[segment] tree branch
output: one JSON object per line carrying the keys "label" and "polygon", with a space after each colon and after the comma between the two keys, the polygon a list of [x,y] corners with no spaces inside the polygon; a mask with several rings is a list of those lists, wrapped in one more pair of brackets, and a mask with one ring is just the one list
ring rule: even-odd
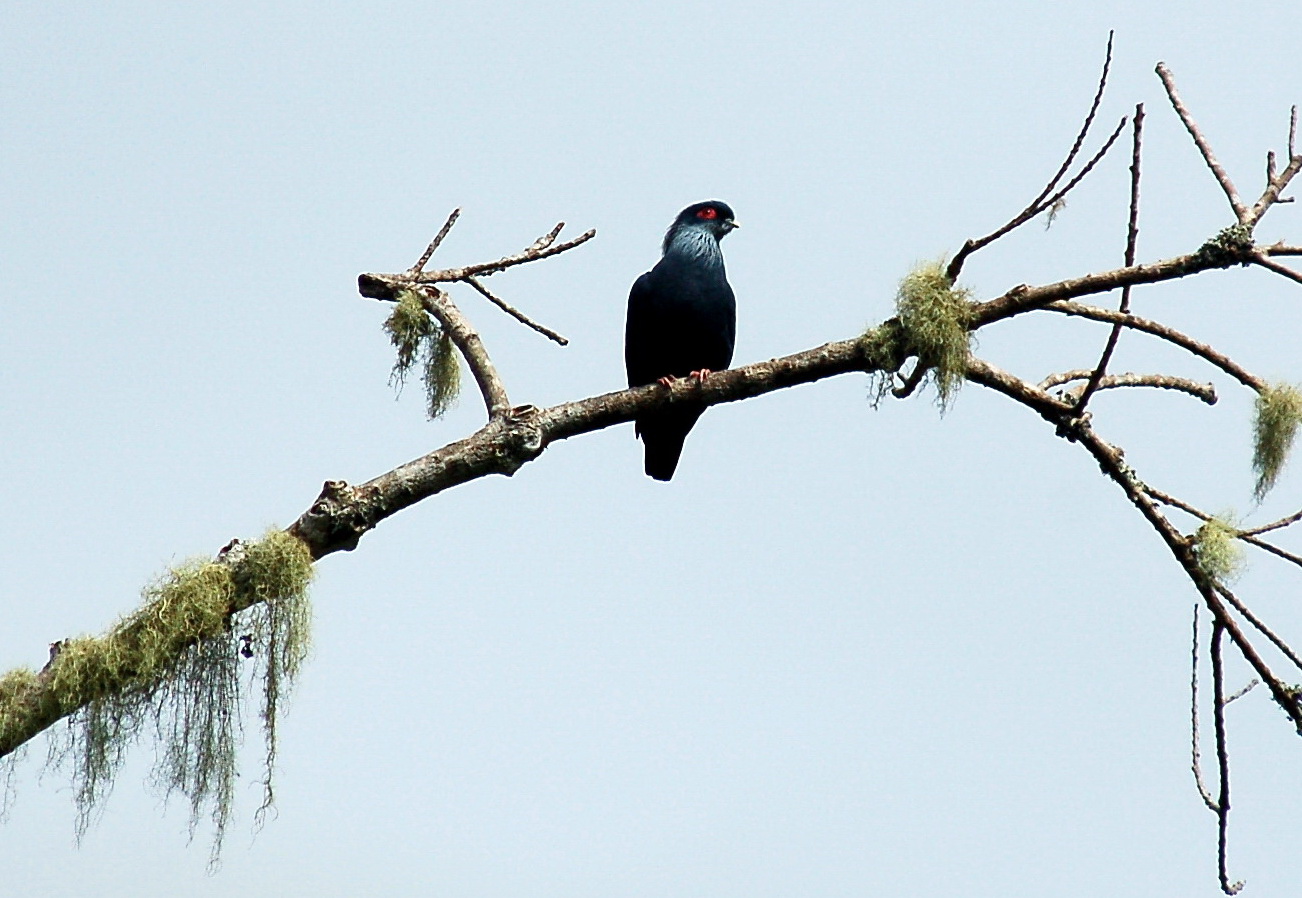
{"label": "tree branch", "polygon": [[1172,106],[1185,126],[1208,167],[1222,188],[1239,222],[1248,223],[1248,213],[1234,185],[1212,151],[1210,145],[1180,98],[1175,86],[1173,76],[1165,63],[1159,62],[1155,70],[1162,82]]}

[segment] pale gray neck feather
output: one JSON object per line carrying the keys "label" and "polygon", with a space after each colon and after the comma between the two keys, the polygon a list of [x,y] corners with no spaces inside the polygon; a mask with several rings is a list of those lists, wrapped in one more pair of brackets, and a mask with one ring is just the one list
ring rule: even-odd
{"label": "pale gray neck feather", "polygon": [[706,229],[697,227],[681,227],[667,234],[662,252],[666,256],[673,255],[689,259],[700,264],[723,266],[724,261],[719,242],[715,236]]}

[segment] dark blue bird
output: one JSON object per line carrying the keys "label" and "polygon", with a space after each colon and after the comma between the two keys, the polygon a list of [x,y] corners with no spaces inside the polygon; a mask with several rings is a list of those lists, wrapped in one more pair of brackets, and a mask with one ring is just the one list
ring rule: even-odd
{"label": "dark blue bird", "polygon": [[[713,371],[726,369],[731,364],[735,338],[735,298],[726,276],[720,240],[738,226],[731,208],[721,201],[708,201],[689,206],[679,214],[664,236],[662,260],[635,281],[630,292],[626,324],[625,357],[629,387],[659,382],[667,386],[675,379],[690,376],[702,381]],[[670,407],[637,416],[636,432],[645,445],[645,473],[656,480],[671,480],[687,435],[704,410],[704,406],[676,403]]]}

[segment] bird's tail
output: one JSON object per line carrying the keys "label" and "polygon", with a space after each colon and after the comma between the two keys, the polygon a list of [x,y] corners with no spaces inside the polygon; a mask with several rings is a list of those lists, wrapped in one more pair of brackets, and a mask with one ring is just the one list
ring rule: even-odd
{"label": "bird's tail", "polygon": [[669,481],[675,472],[685,440],[686,434],[674,439],[660,438],[646,443],[644,471],[648,476],[660,481]]}
{"label": "bird's tail", "polygon": [[678,408],[668,412],[662,412],[640,418],[637,423],[637,431],[645,445],[644,470],[646,474],[656,480],[669,481],[675,472],[686,437],[704,410],[695,408]]}

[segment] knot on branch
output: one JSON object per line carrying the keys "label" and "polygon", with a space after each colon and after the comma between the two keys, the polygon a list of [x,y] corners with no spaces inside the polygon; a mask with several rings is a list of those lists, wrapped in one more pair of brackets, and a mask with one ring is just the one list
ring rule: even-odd
{"label": "knot on branch", "polygon": [[506,431],[499,453],[500,471],[507,476],[511,476],[525,464],[539,456],[545,448],[542,429],[536,421],[537,411],[531,406],[526,406],[519,409],[513,409],[511,415],[501,425]]}
{"label": "knot on branch", "polygon": [[1214,237],[1205,242],[1193,255],[1194,261],[1203,267],[1225,268],[1237,263],[1247,264],[1251,260],[1255,244],[1253,238],[1253,225],[1246,223],[1240,223],[1225,228]]}
{"label": "knot on branch", "polygon": [[310,547],[314,558],[319,558],[334,551],[351,551],[356,548],[361,538],[372,526],[366,518],[355,501],[355,489],[345,482],[332,480],[324,483],[321,493],[309,509],[295,523],[289,530]]}

